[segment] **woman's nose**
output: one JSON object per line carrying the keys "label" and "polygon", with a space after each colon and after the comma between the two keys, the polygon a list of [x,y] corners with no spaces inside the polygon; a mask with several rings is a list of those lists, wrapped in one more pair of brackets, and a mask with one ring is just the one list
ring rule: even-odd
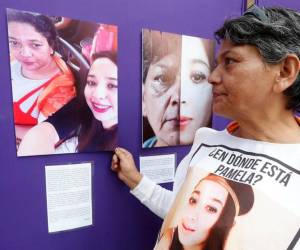
{"label": "woman's nose", "polygon": [[197,220],[197,210],[195,209],[190,209],[188,214],[186,216],[187,219],[192,222]]}
{"label": "woman's nose", "polygon": [[210,74],[208,78],[208,82],[213,85],[215,84],[219,84],[221,81],[221,77],[218,67],[216,67]]}
{"label": "woman's nose", "polygon": [[93,93],[94,98],[101,99],[105,99],[107,96],[107,90],[105,84],[98,84],[98,86],[96,87],[94,92]]}
{"label": "woman's nose", "polygon": [[28,57],[32,56],[32,53],[30,49],[26,46],[22,46],[20,49],[20,52],[21,56]]}
{"label": "woman's nose", "polygon": [[178,75],[175,80],[174,84],[171,88],[170,95],[171,95],[170,100],[171,105],[177,105],[180,101],[180,75]]}

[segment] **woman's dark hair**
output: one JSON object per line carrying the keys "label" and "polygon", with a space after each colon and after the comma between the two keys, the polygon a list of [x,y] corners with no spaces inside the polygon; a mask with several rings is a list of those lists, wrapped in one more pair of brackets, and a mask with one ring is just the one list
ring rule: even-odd
{"label": "woman's dark hair", "polygon": [[[236,215],[236,208],[233,200],[230,194],[229,194],[219,218],[211,230],[207,239],[205,243],[204,250],[221,250],[225,248],[226,241],[229,233],[234,224],[234,220]],[[226,180],[227,184],[233,189],[237,197],[239,204],[239,215],[243,215],[247,213],[252,209],[254,202],[254,195],[252,187],[249,185],[236,182],[230,180]],[[178,229],[176,229],[174,233],[173,239],[169,250],[182,250],[183,246],[179,240]],[[217,175],[213,174],[209,174],[208,177]],[[196,186],[203,180],[205,180],[205,178],[198,182]],[[217,178],[222,178],[221,176]]]}
{"label": "woman's dark hair", "polygon": [[28,24],[32,26],[36,31],[42,35],[47,39],[48,43],[52,48],[54,50],[56,49],[57,45],[57,32],[55,28],[55,26],[52,20],[48,17],[44,15],[33,13],[32,12],[20,11],[12,9],[7,9],[7,19],[8,23],[11,22],[15,22]]}
{"label": "woman's dark hair", "polygon": [[[264,61],[269,64],[275,64],[285,59],[288,54],[296,54],[300,60],[300,13],[290,9],[282,8],[263,8],[263,9],[256,7],[259,13],[247,12],[242,16],[235,19],[225,21],[224,25],[214,33],[218,41],[227,39],[237,45],[243,45],[247,44],[255,46],[259,51]],[[292,85],[283,92],[288,98],[286,108],[295,111],[300,111],[300,73],[298,73],[298,77]]]}
{"label": "woman's dark hair", "polygon": [[[86,102],[84,94],[84,89],[86,84],[83,84],[80,89],[79,97],[79,111],[77,112],[79,116],[80,125],[78,133],[78,146],[77,148],[78,152],[83,152],[99,150],[111,150],[116,147],[117,143],[117,134],[118,126],[116,125],[109,129],[104,129],[101,122],[95,119],[93,114]],[[92,55],[92,63],[96,60],[100,58],[107,58],[117,65],[117,58],[116,53],[109,51],[104,51]]]}

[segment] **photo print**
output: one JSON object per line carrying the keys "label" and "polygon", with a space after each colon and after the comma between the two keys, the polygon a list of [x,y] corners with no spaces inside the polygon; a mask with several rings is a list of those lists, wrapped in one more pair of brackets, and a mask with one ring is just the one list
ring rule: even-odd
{"label": "photo print", "polygon": [[117,145],[118,111],[118,101],[117,26],[83,21],[59,16],[50,16],[34,12],[11,9],[7,9],[8,40],[9,44],[11,77],[16,147],[18,156],[25,156],[100,151],[113,150]]}
{"label": "photo print", "polygon": [[144,29],[142,33],[143,53],[142,63],[143,68],[142,77],[142,88],[143,142],[142,147],[144,148],[186,145],[192,144],[196,130],[202,127],[210,127],[212,115],[211,105],[212,101],[212,87],[208,82],[208,78],[212,65],[214,53],[214,42],[203,38],[169,33],[154,30]]}

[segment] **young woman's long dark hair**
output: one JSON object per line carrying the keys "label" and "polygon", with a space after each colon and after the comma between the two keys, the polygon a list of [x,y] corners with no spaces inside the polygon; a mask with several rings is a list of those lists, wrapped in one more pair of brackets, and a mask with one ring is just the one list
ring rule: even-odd
{"label": "young woman's long dark hair", "polygon": [[[78,113],[80,122],[80,126],[78,129],[78,141],[77,152],[83,152],[99,150],[111,150],[115,148],[117,144],[117,132],[118,126],[116,125],[109,129],[104,129],[101,122],[96,119],[87,104],[85,99],[84,92],[86,83],[81,86],[79,97],[79,101],[80,105]],[[117,58],[116,53],[109,51],[105,51],[103,52],[97,53],[92,56],[92,62],[99,58],[107,58],[117,65]]]}

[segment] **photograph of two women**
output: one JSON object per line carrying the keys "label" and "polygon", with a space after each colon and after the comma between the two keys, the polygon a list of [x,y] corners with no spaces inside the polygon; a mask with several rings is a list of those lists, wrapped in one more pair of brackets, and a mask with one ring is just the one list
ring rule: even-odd
{"label": "photograph of two women", "polygon": [[117,27],[113,25],[99,24],[75,20],[64,17],[53,17],[31,12],[7,9],[8,38],[10,54],[11,77],[16,143],[18,156],[30,155],[54,154],[108,150],[112,150],[117,145],[118,117],[118,78],[117,55]]}

